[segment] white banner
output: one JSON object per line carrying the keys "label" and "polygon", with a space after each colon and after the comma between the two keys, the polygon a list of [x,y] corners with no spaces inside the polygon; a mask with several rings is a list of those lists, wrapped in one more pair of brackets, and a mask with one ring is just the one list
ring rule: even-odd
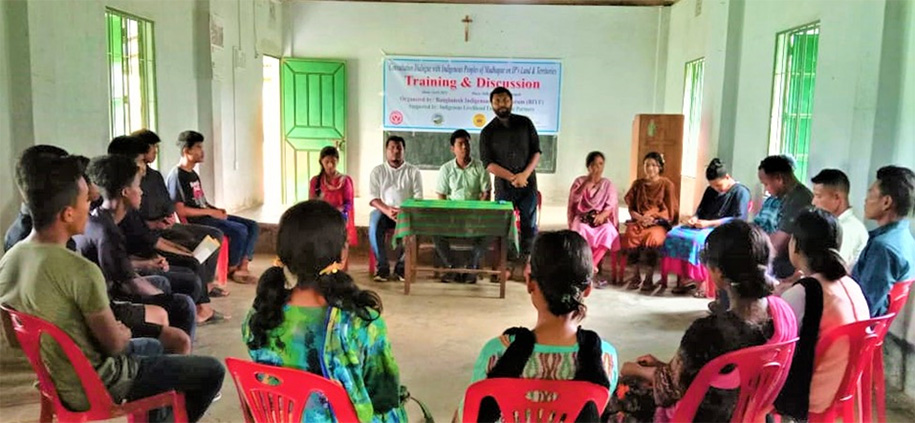
{"label": "white banner", "polygon": [[428,57],[399,57],[389,56],[384,59],[384,91],[383,126],[385,130],[433,131],[449,132],[460,128],[477,133],[495,116],[489,101],[489,94],[495,88],[501,86],[510,90],[513,96],[513,113],[527,116],[532,120],[538,132],[544,134],[559,133],[561,73],[561,62],[554,60],[470,59]]}

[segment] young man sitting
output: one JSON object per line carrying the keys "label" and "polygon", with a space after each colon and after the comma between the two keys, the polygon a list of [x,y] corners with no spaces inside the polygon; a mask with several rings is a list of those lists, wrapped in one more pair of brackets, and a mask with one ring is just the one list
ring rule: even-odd
{"label": "young man sitting", "polygon": [[[370,205],[375,209],[370,214],[369,238],[372,251],[376,259],[377,267],[373,280],[381,282],[392,278],[387,257],[387,249],[385,243],[386,232],[395,228],[400,205],[407,199],[413,198],[422,199],[422,180],[418,168],[404,161],[405,141],[401,136],[390,136],[385,142],[385,162],[373,169],[370,175]],[[401,251],[395,267],[393,278],[400,281],[404,281],[404,257]]]}
{"label": "young man sitting", "polygon": [[[141,181],[141,187],[143,191],[143,198],[138,212],[149,228],[163,239],[170,241],[188,251],[193,251],[208,236],[219,242],[223,242],[223,232],[216,228],[202,225],[176,223],[175,206],[171,198],[163,176],[160,172],[150,166],[157,162],[160,138],[156,133],[147,129],[142,129],[131,133],[131,136],[145,143],[146,147],[143,160],[147,165],[146,172]],[[228,295],[228,287],[220,286],[214,281],[219,252],[219,246],[203,264],[204,273],[200,274],[201,279],[207,283],[210,297],[223,297]],[[183,254],[157,247],[158,252],[172,263],[181,263]]]}
{"label": "young man sitting", "polygon": [[259,232],[258,223],[251,220],[227,214],[226,210],[218,208],[208,203],[198,174],[194,169],[196,165],[203,162],[205,157],[202,145],[204,139],[203,135],[195,131],[184,131],[179,135],[178,144],[181,151],[181,157],[179,165],[172,169],[167,178],[166,183],[170,197],[174,204],[178,216],[188,222],[218,228],[229,238],[229,277],[238,283],[253,284],[257,282],[257,278],[251,275],[248,268],[250,260],[252,260]]}
{"label": "young man sitting", "polygon": [[813,205],[826,211],[836,217],[841,229],[840,254],[848,267],[853,267],[868,241],[868,231],[864,225],[854,214],[848,199],[850,183],[845,173],[837,169],[824,169],[811,179],[813,186]]}
{"label": "young man sitting", "polygon": [[[196,312],[193,299],[187,295],[171,292],[171,287],[166,278],[159,276],[142,277],[137,274],[127,252],[124,235],[117,225],[126,215],[129,208],[136,207],[140,200],[139,183],[139,169],[134,162],[123,156],[112,155],[98,157],[92,160],[87,171],[90,181],[99,186],[104,202],[100,207],[92,211],[83,234],[74,237],[79,252],[86,258],[98,265],[109,284],[109,294],[111,299],[158,305],[166,309],[172,325],[185,331],[193,341],[196,327]],[[154,278],[165,279],[165,284],[155,284],[150,281]]]}
{"label": "young man sitting", "polygon": [[877,180],[870,186],[865,201],[865,217],[876,222],[879,226],[870,232],[868,241],[852,271],[852,276],[861,287],[867,301],[871,316],[881,316],[886,313],[888,305],[887,297],[894,283],[915,279],[915,241],[911,234],[907,218],[912,211],[915,203],[915,173],[908,168],[896,166],[885,166],[878,170],[876,176]]}
{"label": "young man sitting", "polygon": [[[467,131],[460,129],[451,134],[450,140],[452,152],[456,158],[442,165],[439,172],[436,193],[439,199],[470,201],[488,201],[490,197],[491,185],[489,174],[481,162],[471,157],[470,135]],[[435,237],[434,242],[437,253],[443,265],[447,267],[454,267],[454,261],[448,239],[444,237]],[[487,239],[483,237],[472,238],[473,246],[469,268],[478,270],[482,256],[486,253]],[[463,283],[476,283],[476,274],[463,274],[447,273],[441,280],[446,283],[453,281]]]}
{"label": "young man sitting", "polygon": [[[127,213],[118,225],[125,237],[127,253],[132,257],[135,270],[142,275],[157,275],[166,277],[170,282],[173,290],[190,296],[195,302],[197,310],[197,324],[222,322],[229,317],[211,308],[207,285],[214,280],[217,256],[211,255],[205,265],[200,264],[189,249],[161,237],[147,226],[137,210],[138,205],[133,204],[129,201],[123,201],[127,206]],[[108,149],[109,154],[121,155],[134,161],[139,169],[139,179],[143,177],[148,169],[144,158],[148,147],[146,143],[132,136],[119,136],[111,142]],[[103,179],[108,179],[111,175],[99,175]]]}
{"label": "young man sitting", "polygon": [[[169,353],[188,354],[192,348],[189,336],[183,330],[169,326],[167,312],[160,306],[122,301],[110,301],[110,307],[116,319],[131,329],[133,338],[127,352],[142,355],[158,355],[164,351]],[[23,181],[20,186],[29,186],[27,169],[32,169],[44,161],[69,156],[66,151],[57,147],[48,145],[36,145],[26,149],[17,161],[16,172],[17,181]],[[25,201],[25,193],[20,192],[23,200],[18,218],[7,232],[5,250],[9,251],[13,246],[26,239],[34,229],[31,214]],[[83,173],[83,178],[89,188],[89,198],[91,203],[100,197],[97,190]],[[82,174],[89,160],[81,156],[75,156]],[[76,252],[76,245],[72,238],[67,240],[66,248]]]}
{"label": "young man sitting", "polygon": [[[89,208],[88,188],[75,157],[45,159],[27,169],[28,177],[18,181],[32,215],[34,230],[27,240],[18,244],[0,260],[0,302],[19,311],[45,319],[65,332],[77,345],[96,371],[116,403],[136,400],[170,390],[176,390],[185,394],[187,416],[191,422],[199,420],[220,389],[224,376],[224,369],[218,360],[208,357],[171,355],[149,356],[131,356],[124,353],[131,337],[131,331],[115,319],[110,309],[105,280],[99,269],[90,262],[65,248],[67,240],[83,231],[87,221]],[[56,389],[64,403],[73,410],[87,410],[88,404],[80,380],[60,348],[51,343],[42,345],[42,355],[49,368]],[[165,421],[170,417],[158,409],[150,414],[150,421]]]}

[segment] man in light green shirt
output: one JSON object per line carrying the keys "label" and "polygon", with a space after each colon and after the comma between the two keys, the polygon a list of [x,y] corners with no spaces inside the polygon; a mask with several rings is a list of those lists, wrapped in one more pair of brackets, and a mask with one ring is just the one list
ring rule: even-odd
{"label": "man in light green shirt", "polygon": [[[451,150],[455,157],[441,166],[436,187],[437,197],[442,200],[472,200],[490,201],[491,183],[489,174],[481,162],[472,158],[470,145],[471,137],[467,131],[460,129],[451,134],[450,138]],[[448,239],[444,237],[435,237],[434,242],[437,254],[442,264],[446,267],[454,268],[454,260]],[[486,237],[473,238],[473,248],[469,268],[475,269],[479,268],[479,263],[486,250]],[[465,274],[447,273],[442,277],[442,282],[476,283],[476,276],[472,274]]]}

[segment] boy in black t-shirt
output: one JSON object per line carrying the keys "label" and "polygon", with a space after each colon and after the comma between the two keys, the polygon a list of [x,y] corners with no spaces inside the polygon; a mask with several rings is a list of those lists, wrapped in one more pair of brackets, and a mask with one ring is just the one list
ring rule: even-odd
{"label": "boy in black t-shirt", "polygon": [[257,222],[237,216],[228,215],[226,210],[214,206],[207,201],[199,176],[193,168],[204,160],[204,152],[202,146],[204,136],[197,131],[183,131],[179,136],[178,145],[182,152],[179,165],[172,169],[166,180],[168,191],[179,217],[191,223],[210,226],[220,229],[229,240],[229,275],[235,282],[252,284],[257,283],[257,278],[249,273],[248,264],[253,258],[254,250],[259,233],[259,228]]}

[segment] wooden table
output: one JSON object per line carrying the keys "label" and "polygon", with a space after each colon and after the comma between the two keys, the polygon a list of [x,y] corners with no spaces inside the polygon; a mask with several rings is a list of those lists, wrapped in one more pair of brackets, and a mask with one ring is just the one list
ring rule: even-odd
{"label": "wooden table", "polygon": [[[410,199],[401,204],[392,243],[403,238],[405,259],[405,278],[404,293],[409,296],[411,284],[415,281],[417,271],[442,271],[479,274],[498,274],[500,283],[500,298],[505,298],[506,280],[505,271],[507,262],[508,242],[512,241],[517,249],[518,237],[512,203],[502,202],[435,200],[420,200]],[[499,239],[497,244],[499,261],[495,270],[460,268],[443,268],[431,266],[418,266],[417,259],[419,245],[416,238],[420,235],[427,236],[439,236],[451,238],[469,238],[486,237]]]}

